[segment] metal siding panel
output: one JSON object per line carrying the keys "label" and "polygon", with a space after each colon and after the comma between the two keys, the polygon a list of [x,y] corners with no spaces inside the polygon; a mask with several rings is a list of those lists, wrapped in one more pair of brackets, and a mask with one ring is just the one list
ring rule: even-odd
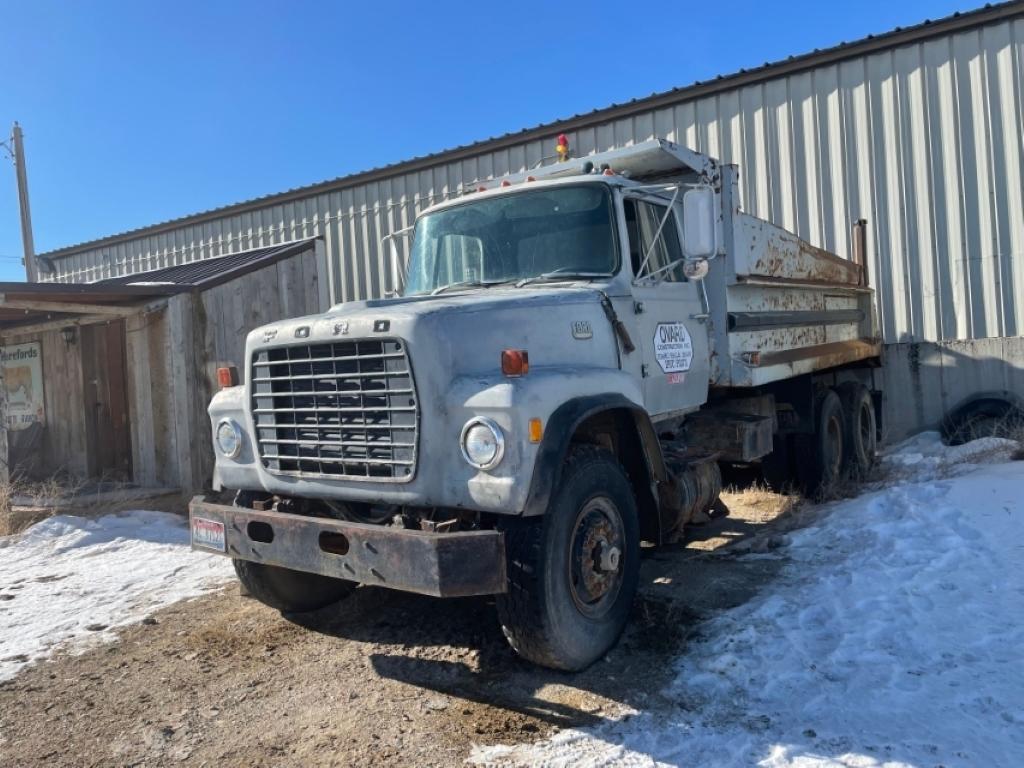
{"label": "metal siding panel", "polygon": [[992,167],[994,230],[997,290],[1002,326],[1002,335],[1018,334],[1017,308],[1014,299],[1014,255],[1022,253],[1020,227],[1011,226],[1010,216],[998,215],[1004,211],[1022,211],[1019,182],[1020,152],[1018,141],[1021,134],[1017,119],[1011,107],[1014,103],[1013,92],[1013,51],[1009,24],[981,31],[986,55],[988,81],[987,86]]}
{"label": "metal siding panel", "polygon": [[817,171],[814,144],[814,122],[811,73],[807,72],[790,78],[788,86],[790,154],[792,160],[793,180],[793,231],[810,242],[817,243],[821,240],[815,224],[817,217]]}
{"label": "metal siding panel", "polygon": [[927,216],[928,183],[920,178],[921,169],[920,154],[925,143],[921,118],[924,108],[920,84],[920,47],[914,46],[894,52],[894,70],[899,110],[898,116],[900,153],[898,175],[901,191],[901,230],[903,234],[904,251],[901,266],[906,276],[906,330],[902,338],[915,341],[925,338],[924,327],[926,323],[921,295],[926,291],[925,271],[922,261],[927,255],[919,230],[922,213]]}
{"label": "metal siding panel", "polygon": [[963,293],[968,319],[968,334],[976,338],[984,336],[984,289],[981,283],[982,233],[981,211],[978,202],[983,191],[983,183],[979,173],[977,116],[974,111],[977,102],[976,63],[979,54],[976,35],[962,34],[953,38],[955,78],[958,94],[958,116],[961,153],[961,176],[964,184],[963,195],[964,204],[963,221],[964,250],[961,269]]}
{"label": "metal siding panel", "polygon": [[903,272],[899,267],[903,247],[900,226],[900,194],[898,172],[898,129],[896,122],[895,88],[892,71],[891,54],[887,52],[871,57],[868,62],[868,83],[875,196],[876,244],[878,248],[878,266],[875,283],[879,291],[882,329],[885,339],[902,340],[907,330],[905,320],[905,287],[903,281]]}

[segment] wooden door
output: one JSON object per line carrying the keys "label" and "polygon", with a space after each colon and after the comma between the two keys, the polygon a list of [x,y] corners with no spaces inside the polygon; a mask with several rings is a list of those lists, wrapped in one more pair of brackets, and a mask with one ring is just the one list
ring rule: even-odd
{"label": "wooden door", "polygon": [[80,337],[82,360],[84,400],[89,474],[94,477],[127,481],[132,479],[130,426],[128,416],[125,335],[125,324],[122,319],[106,323],[81,327]]}

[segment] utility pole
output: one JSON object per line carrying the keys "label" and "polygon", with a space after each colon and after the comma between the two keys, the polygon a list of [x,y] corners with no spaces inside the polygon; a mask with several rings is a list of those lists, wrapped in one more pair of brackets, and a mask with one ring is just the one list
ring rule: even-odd
{"label": "utility pole", "polygon": [[29,282],[38,282],[38,276],[31,219],[25,162],[23,135],[20,126],[16,120],[13,125],[11,141],[17,180],[22,238],[23,242],[23,258],[26,270],[26,277]]}

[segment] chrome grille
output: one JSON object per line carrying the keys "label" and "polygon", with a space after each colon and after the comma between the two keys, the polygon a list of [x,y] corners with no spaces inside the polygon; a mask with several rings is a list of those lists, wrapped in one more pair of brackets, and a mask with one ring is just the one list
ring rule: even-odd
{"label": "chrome grille", "polygon": [[418,407],[413,379],[403,342],[398,339],[386,338],[275,347],[254,352],[251,367],[251,401],[259,453],[264,466],[271,472],[296,475],[391,482],[409,481],[414,475],[416,466]]}

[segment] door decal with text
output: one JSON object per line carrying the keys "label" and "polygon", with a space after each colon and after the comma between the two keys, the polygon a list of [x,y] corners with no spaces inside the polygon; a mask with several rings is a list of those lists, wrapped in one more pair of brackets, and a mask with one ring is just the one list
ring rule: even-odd
{"label": "door decal with text", "polygon": [[653,340],[655,357],[663,372],[667,374],[679,373],[689,370],[693,357],[693,347],[691,337],[684,323],[678,322],[660,323],[656,326]]}

